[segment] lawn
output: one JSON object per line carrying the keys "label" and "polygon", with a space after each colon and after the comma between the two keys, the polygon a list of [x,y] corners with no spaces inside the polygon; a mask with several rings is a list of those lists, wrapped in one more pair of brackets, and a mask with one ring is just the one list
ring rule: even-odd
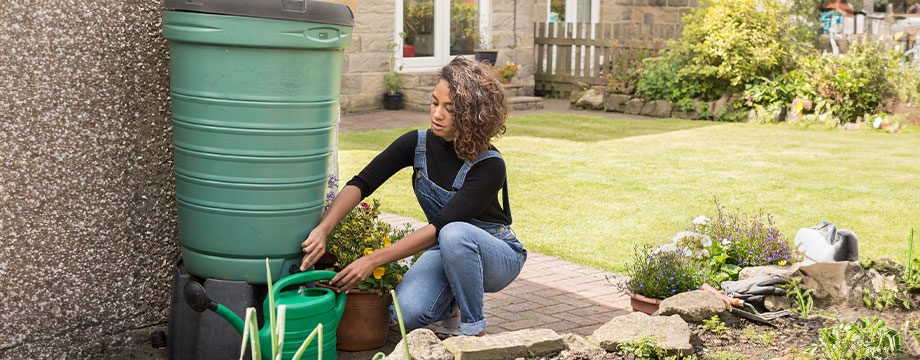
{"label": "lawn", "polygon": [[[507,134],[495,143],[507,161],[515,231],[529,249],[561,257],[577,263],[616,271],[621,270],[633,245],[643,243],[664,243],[699,215],[713,215],[713,197],[725,205],[751,211],[762,209],[771,213],[790,242],[799,228],[812,226],[826,219],[854,232],[859,236],[861,258],[890,257],[903,263],[910,226],[920,229],[920,133],[885,134],[870,131],[806,130],[780,125],[763,125],[666,119],[654,120],[624,120],[590,116],[551,113],[510,117]],[[340,164],[342,177],[347,180],[394,139],[411,128],[345,133],[340,136]],[[411,191],[409,168],[401,171],[371,196],[381,200],[384,211],[425,219]]]}

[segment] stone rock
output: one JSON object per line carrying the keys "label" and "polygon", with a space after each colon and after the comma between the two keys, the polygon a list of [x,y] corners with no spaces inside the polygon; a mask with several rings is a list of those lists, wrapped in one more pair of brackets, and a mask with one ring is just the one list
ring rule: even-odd
{"label": "stone rock", "polygon": [[760,274],[766,274],[779,276],[787,279],[798,270],[799,266],[797,263],[791,266],[772,266],[774,265],[763,266],[745,267],[740,270],[739,275],[739,280],[744,280],[752,278]]}
{"label": "stone rock", "polygon": [[727,109],[729,102],[730,97],[727,93],[714,102],[711,113],[714,117],[718,117],[723,111]]}
{"label": "stone rock", "polygon": [[626,103],[629,101],[630,97],[629,95],[617,94],[611,94],[607,96],[604,105],[607,111],[621,112],[621,113],[626,111]]}
{"label": "stone rock", "polygon": [[604,349],[595,344],[588,341],[581,336],[574,334],[570,333],[566,333],[561,335],[566,346],[568,350],[574,351],[585,352],[601,352],[605,351]]}
{"label": "stone rock", "polygon": [[642,336],[646,336],[656,340],[657,345],[672,352],[680,352],[688,354],[693,350],[690,341],[690,331],[686,322],[677,315],[667,316],[651,316],[637,311],[629,314],[616,317],[595,331],[586,339],[608,351],[617,351],[618,344],[636,339]]}
{"label": "stone rock", "polygon": [[673,110],[671,116],[673,117],[683,119],[691,119],[691,120],[700,118],[700,114],[695,111],[681,111]]}
{"label": "stone rock", "polygon": [[[453,360],[455,357],[441,341],[431,329],[421,328],[412,331],[406,335],[406,339],[409,345],[409,350],[411,359],[420,360]],[[401,340],[396,346],[393,352],[387,356],[387,360],[401,360],[405,359],[405,354],[403,342]]]}
{"label": "stone rock", "polygon": [[465,336],[452,337],[441,342],[454,355],[456,360],[479,360],[502,359],[513,359],[519,357],[527,358],[552,354],[562,351],[566,346],[563,338],[554,331],[549,329],[527,329],[479,337]]}
{"label": "stone rock", "polygon": [[905,267],[889,258],[871,259],[866,265],[867,267],[878,271],[883,274],[900,276],[904,271]]}
{"label": "stone rock", "polygon": [[670,101],[664,100],[653,100],[645,103],[641,110],[641,114],[643,115],[655,117],[666,118],[671,116],[672,105],[671,105]]}
{"label": "stone rock", "polygon": [[772,295],[764,297],[764,306],[767,310],[771,312],[783,310],[790,309],[791,305],[790,299],[784,296],[779,296]]}
{"label": "stone rock", "polygon": [[849,131],[855,130],[859,130],[860,127],[859,124],[852,122],[846,122],[848,123],[844,123],[842,127],[845,130],[851,130]]}
{"label": "stone rock", "polygon": [[708,291],[696,290],[678,294],[663,300],[659,308],[659,316],[679,315],[684,321],[691,322],[700,322],[726,310],[726,306],[722,299],[716,294]]}
{"label": "stone rock", "polygon": [[910,332],[907,328],[901,330],[904,347],[910,355],[916,358],[920,358],[920,342],[915,335]]}
{"label": "stone rock", "polygon": [[784,122],[787,116],[787,107],[785,106],[780,106],[779,108],[773,111],[772,115],[772,119],[774,123]]}
{"label": "stone rock", "polygon": [[599,89],[589,89],[586,93],[577,100],[575,104],[576,107],[592,109],[602,109],[604,106],[604,92]]}
{"label": "stone rock", "polygon": [[633,114],[640,114],[644,106],[644,100],[637,98],[633,98],[628,100],[626,104],[626,113]]}
{"label": "stone rock", "polygon": [[801,267],[792,275],[802,277],[802,287],[814,290],[813,296],[816,305],[823,306],[845,304],[862,306],[863,290],[867,289],[874,293],[878,293],[885,288],[895,288],[897,284],[873,269],[866,270],[857,262],[829,262],[825,263],[817,263]]}

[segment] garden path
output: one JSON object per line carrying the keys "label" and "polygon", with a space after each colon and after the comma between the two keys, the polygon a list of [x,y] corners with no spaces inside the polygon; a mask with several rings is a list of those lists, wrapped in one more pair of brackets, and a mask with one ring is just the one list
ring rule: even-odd
{"label": "garden path", "polygon": [[[629,298],[619,293],[616,287],[607,280],[613,273],[578,265],[559,258],[529,250],[528,258],[519,277],[502,291],[485,295],[485,312],[488,324],[486,332],[491,334],[528,328],[549,328],[561,333],[573,333],[586,336],[614,317],[630,312]],[[342,132],[381,129],[428,124],[428,114],[405,111],[382,111],[344,116],[339,127]],[[387,343],[383,348],[360,352],[338,352],[338,360],[370,359],[378,350],[389,354],[401,338],[398,329],[394,327],[390,329]],[[407,223],[416,228],[427,224],[416,219],[388,213],[382,213],[380,219],[397,227]],[[567,109],[568,101],[547,99],[547,109],[531,111],[574,112]],[[438,327],[433,325],[429,327],[433,330]]]}

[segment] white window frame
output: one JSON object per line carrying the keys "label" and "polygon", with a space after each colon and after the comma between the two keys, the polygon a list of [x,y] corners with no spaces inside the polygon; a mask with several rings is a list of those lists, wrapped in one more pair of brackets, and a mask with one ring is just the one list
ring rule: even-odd
{"label": "white window frame", "polygon": [[[403,32],[403,0],[395,0],[394,28],[393,39],[398,44],[397,57],[397,67],[403,67],[400,72],[407,73],[436,71],[458,56],[462,56],[473,59],[474,55],[450,55],[450,0],[434,0],[434,27],[433,31],[434,43],[434,56],[424,57],[403,58],[401,49],[405,40],[399,35]],[[479,0],[480,24],[480,36],[488,42],[490,47],[494,45],[491,41],[491,0]]]}

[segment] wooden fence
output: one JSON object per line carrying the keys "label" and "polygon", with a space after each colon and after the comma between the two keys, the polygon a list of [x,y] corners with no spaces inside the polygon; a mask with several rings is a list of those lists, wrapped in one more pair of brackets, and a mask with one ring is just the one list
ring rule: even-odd
{"label": "wooden fence", "polygon": [[605,23],[590,24],[535,23],[534,41],[535,55],[535,93],[544,96],[568,97],[571,92],[581,90],[580,86],[602,84],[606,82],[605,76],[613,67],[634,61],[638,53],[650,51],[656,53],[665,46],[662,39],[673,36],[656,36],[654,28],[632,23],[619,24]]}

